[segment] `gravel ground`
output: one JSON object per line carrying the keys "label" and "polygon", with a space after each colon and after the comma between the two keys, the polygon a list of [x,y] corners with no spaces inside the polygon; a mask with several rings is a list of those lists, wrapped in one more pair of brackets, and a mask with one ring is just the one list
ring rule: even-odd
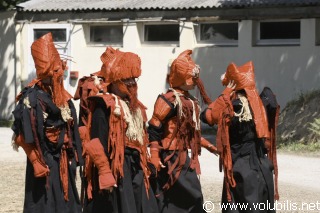
{"label": "gravel ground", "polygon": [[[280,199],[277,205],[277,212],[320,212],[320,157],[309,157],[290,155],[281,153],[278,155],[279,173],[279,183]],[[13,151],[11,145],[11,139],[12,131],[8,128],[0,128],[0,166],[1,170],[0,175],[0,213],[21,213],[23,208],[24,192],[25,165],[26,157],[21,147],[18,152]],[[200,160],[202,172],[200,179],[204,196],[204,200],[208,203],[207,208],[214,207],[211,212],[221,212],[219,205],[222,187],[223,174],[218,171],[218,158],[205,150],[203,150]],[[79,180],[77,185],[80,186]]]}

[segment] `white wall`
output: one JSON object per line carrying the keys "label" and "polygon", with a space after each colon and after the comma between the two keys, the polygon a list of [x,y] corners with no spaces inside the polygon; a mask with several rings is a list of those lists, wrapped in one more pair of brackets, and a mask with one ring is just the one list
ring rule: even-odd
{"label": "white wall", "polygon": [[[153,105],[158,95],[166,90],[167,86],[165,82],[169,62],[178,56],[178,54],[187,49],[193,49],[193,58],[201,67],[201,78],[204,82],[208,92],[212,99],[216,98],[219,95],[223,88],[220,81],[220,76],[226,69],[229,63],[233,62],[240,65],[250,60],[254,62],[257,85],[260,92],[264,86],[269,86],[276,94],[282,109],[290,99],[298,96],[300,92],[316,89],[320,89],[320,46],[315,46],[315,19],[303,19],[301,22],[301,39],[300,46],[252,46],[254,38],[253,33],[255,23],[249,20],[239,21],[239,43],[238,47],[218,47],[197,45],[193,28],[193,23],[189,22],[180,23],[181,28],[180,43],[178,46],[166,45],[144,45],[141,41],[138,28],[142,25],[134,23],[124,24],[124,37],[122,51],[131,51],[136,53],[141,57],[142,63],[142,75],[139,80],[139,98],[148,108],[148,116],[150,117],[153,110]],[[106,46],[91,46],[87,44],[85,34],[87,29],[85,24],[73,24],[71,28],[71,55],[76,63],[72,63],[71,70],[79,71],[80,77],[100,70],[101,65],[100,56],[105,50]],[[71,82],[70,93],[74,94],[77,82]],[[21,44],[23,46],[27,34],[22,31]],[[27,56],[21,55],[22,58]]]}
{"label": "white wall", "polygon": [[269,86],[276,94],[282,109],[288,101],[297,96],[302,92],[320,88],[320,46],[315,46],[315,19],[303,19],[301,22],[301,39],[300,46],[252,46],[253,37],[251,32],[253,31],[252,27],[254,26],[252,21],[241,21],[239,29],[239,47],[219,47],[195,48],[194,55],[195,59],[202,66],[202,78],[211,94],[211,97],[216,97],[222,89],[219,78],[231,61],[239,65],[243,64],[251,59],[255,66],[255,73],[257,84],[257,88],[261,91],[264,86]]}
{"label": "white wall", "polygon": [[15,105],[15,95],[16,97],[15,88],[15,62],[14,64],[15,58],[15,39],[16,35],[14,21],[15,12],[1,12],[0,15],[0,76],[0,120],[4,120],[11,119],[13,110]]}

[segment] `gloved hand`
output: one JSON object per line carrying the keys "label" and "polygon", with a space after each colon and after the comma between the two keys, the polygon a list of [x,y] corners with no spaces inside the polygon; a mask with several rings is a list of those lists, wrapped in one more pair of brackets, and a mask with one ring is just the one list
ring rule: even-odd
{"label": "gloved hand", "polygon": [[157,141],[152,141],[154,142],[150,142],[150,152],[151,156],[150,160],[153,165],[154,165],[158,172],[161,168],[165,168],[165,167],[162,163],[159,155],[160,147]]}
{"label": "gloved hand", "polygon": [[212,153],[216,155],[220,154],[219,153],[217,150],[217,148],[207,140],[205,138],[201,137],[201,146],[205,148]]}
{"label": "gloved hand", "polygon": [[223,95],[227,95],[232,96],[234,92],[236,85],[234,81],[232,80],[231,80],[226,87],[222,93]]}
{"label": "gloved hand", "polygon": [[28,158],[29,159],[33,166],[34,172],[34,176],[37,177],[43,177],[48,176],[50,171],[48,166],[40,159],[40,155],[34,143],[25,143],[23,136],[21,134],[15,137],[15,143],[23,148]]}
{"label": "gloved hand", "polygon": [[99,186],[101,190],[103,189],[112,191],[112,187],[116,186],[116,182],[110,168],[109,161],[105,154],[104,149],[99,139],[95,138],[90,141],[84,144],[84,147],[86,152],[90,157],[97,168],[98,169],[99,179]]}

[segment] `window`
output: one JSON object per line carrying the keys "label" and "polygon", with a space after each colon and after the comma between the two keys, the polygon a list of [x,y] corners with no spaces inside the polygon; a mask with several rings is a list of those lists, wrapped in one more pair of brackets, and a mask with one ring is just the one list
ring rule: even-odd
{"label": "window", "polygon": [[148,25],[144,25],[144,41],[147,42],[168,42],[175,43],[179,42],[179,36],[180,38],[179,31],[179,24],[165,24],[161,25],[149,24]]}
{"label": "window", "polygon": [[232,46],[237,45],[238,41],[238,23],[201,23],[197,25],[196,25],[195,29],[197,34],[197,42],[200,43],[208,43],[216,45],[230,45]]}
{"label": "window", "polygon": [[40,38],[42,36],[50,32],[52,33],[53,38],[54,42],[66,42],[67,40],[67,34],[66,29],[53,29],[47,28],[49,29],[34,29],[34,40],[36,40]]}
{"label": "window", "polygon": [[320,19],[316,19],[316,27],[315,25],[316,29],[315,27],[316,31],[316,45],[320,45]]}
{"label": "window", "polygon": [[300,41],[300,21],[263,21],[258,24],[258,27],[259,25],[257,44],[260,45],[299,45]]}
{"label": "window", "polygon": [[90,42],[93,43],[106,43],[116,45],[122,45],[123,43],[123,26],[121,25],[94,25],[90,26]]}

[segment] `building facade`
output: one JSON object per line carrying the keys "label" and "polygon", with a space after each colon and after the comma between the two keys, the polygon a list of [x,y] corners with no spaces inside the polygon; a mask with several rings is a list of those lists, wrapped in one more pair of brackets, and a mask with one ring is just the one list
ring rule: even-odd
{"label": "building facade", "polygon": [[[138,82],[140,99],[148,108],[148,116],[152,116],[153,104],[159,94],[167,90],[166,78],[171,62],[178,54],[186,49],[193,49],[192,57],[201,67],[201,77],[209,94],[212,99],[216,98],[223,89],[219,78],[225,71],[229,63],[233,62],[240,65],[252,60],[254,64],[258,90],[262,91],[264,86],[269,86],[276,94],[279,102],[283,108],[287,102],[301,93],[320,88],[320,3],[314,0],[288,1],[270,1],[262,3],[258,1],[208,1],[195,2],[186,0],[174,1],[129,1],[125,0],[117,1],[85,1],[31,0],[20,5],[14,18],[15,33],[14,52],[14,65],[2,72],[11,73],[13,79],[15,94],[35,76],[35,71],[30,48],[33,41],[48,31],[53,33],[56,46],[62,57],[69,59],[69,70],[65,71],[65,86],[71,94],[74,94],[79,77],[98,71],[101,66],[100,56],[109,45],[124,51],[131,51],[137,53],[142,59],[142,74]],[[1,119],[10,119],[10,111],[14,105],[11,98],[1,104]],[[1,92],[2,97],[7,92]],[[10,97],[14,96],[11,91]]]}

